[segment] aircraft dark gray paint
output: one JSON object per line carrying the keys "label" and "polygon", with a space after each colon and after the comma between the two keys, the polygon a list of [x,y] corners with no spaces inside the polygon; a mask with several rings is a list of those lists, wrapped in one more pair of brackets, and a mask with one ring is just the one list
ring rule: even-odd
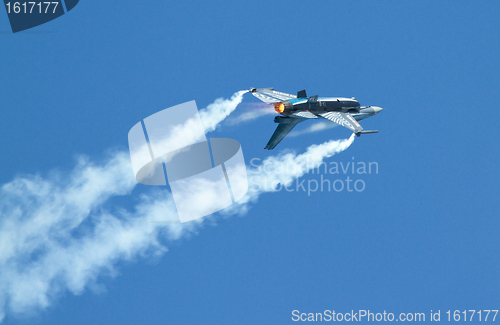
{"label": "aircraft dark gray paint", "polygon": [[351,130],[358,136],[368,133],[376,133],[379,131],[373,130],[363,130],[358,121],[379,113],[384,109],[374,106],[361,106],[354,98],[330,97],[323,97],[313,96],[308,98],[305,90],[299,91],[297,96],[276,91],[272,88],[251,88],[250,91],[254,96],[266,103],[274,105],[275,111],[283,116],[275,116],[274,121],[279,124],[265,148],[271,150],[299,123],[308,119],[322,117]]}

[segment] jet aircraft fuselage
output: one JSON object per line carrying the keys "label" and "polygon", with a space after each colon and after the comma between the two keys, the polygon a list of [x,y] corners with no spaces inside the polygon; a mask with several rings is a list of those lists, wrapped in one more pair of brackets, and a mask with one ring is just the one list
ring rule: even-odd
{"label": "jet aircraft fuselage", "polygon": [[318,115],[328,112],[341,112],[348,113],[358,121],[378,113],[383,109],[375,106],[362,106],[353,98],[331,97],[319,97],[312,101],[307,98],[300,98],[287,100],[274,104],[275,110],[276,112],[285,116],[290,116],[295,113],[303,111],[304,112],[309,112]]}
{"label": "jet aircraft fuselage", "polygon": [[251,88],[250,91],[254,96],[266,103],[274,105],[274,110],[282,116],[276,116],[274,121],[279,124],[265,148],[271,150],[288,134],[293,127],[299,123],[308,119],[316,119],[320,117],[347,128],[354,132],[358,136],[369,133],[376,133],[379,131],[371,130],[363,130],[358,121],[379,113],[384,109],[374,106],[361,106],[354,98],[332,97],[319,97],[317,96],[307,97],[305,90],[299,91],[296,96],[291,94],[276,91],[272,88]]}

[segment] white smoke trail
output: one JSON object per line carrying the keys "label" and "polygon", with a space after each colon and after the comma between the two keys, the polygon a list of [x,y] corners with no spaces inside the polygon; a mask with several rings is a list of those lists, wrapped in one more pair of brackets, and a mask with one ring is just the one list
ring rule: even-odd
{"label": "white smoke trail", "polygon": [[[305,153],[298,155],[292,153],[276,156],[270,156],[259,166],[249,172],[252,174],[260,176],[268,182],[272,184],[276,184],[280,183],[286,185],[305,174],[310,170],[317,167],[326,157],[330,157],[347,149],[354,141],[355,135],[353,133],[349,139],[339,140],[331,140],[319,145],[312,145],[307,149]],[[277,169],[271,172],[267,172],[262,166],[266,165],[277,166],[285,166],[287,167],[279,170]],[[251,191],[250,196],[259,196],[264,190]]]}
{"label": "white smoke trail", "polygon": [[[96,165],[82,157],[70,175],[59,175],[46,179],[36,175],[20,177],[0,187],[0,320],[4,318],[6,310],[20,313],[46,307],[59,292],[68,290],[74,294],[79,294],[96,280],[99,274],[113,274],[116,261],[123,259],[127,260],[144,253],[162,254],[167,249],[160,243],[159,238],[175,240],[197,228],[199,223],[180,224],[172,197],[169,192],[158,190],[149,195],[141,197],[141,202],[132,211],[105,208],[112,197],[129,195],[136,184],[130,163],[129,152],[116,152],[102,165]],[[207,130],[214,130],[239,104],[245,91],[239,91],[228,100],[220,98],[199,113]],[[150,220],[172,220],[170,224],[152,225]],[[181,137],[189,139],[191,131],[186,127]]]}
{"label": "white smoke trail", "polygon": [[[129,210],[112,206],[112,198],[130,195],[136,184],[132,171],[128,152],[113,152],[103,165],[96,164],[82,157],[73,171],[67,175],[53,175],[50,179],[34,175],[20,177],[0,187],[0,321],[7,313],[28,313],[46,308],[62,293],[69,292],[78,295],[95,284],[100,275],[113,276],[117,274],[115,267],[118,261],[131,260],[138,257],[164,254],[167,250],[165,241],[178,239],[187,234],[194,233],[202,226],[202,219],[180,224],[171,194],[167,191],[152,187],[149,194],[141,196],[139,203]],[[321,162],[324,158],[346,149],[354,141],[352,136],[349,140],[330,141],[320,145],[313,145],[302,155],[288,154],[267,158],[264,163],[280,162],[300,166],[306,161],[313,164]],[[215,129],[218,121],[222,121],[239,103],[243,94],[239,92],[229,100],[218,100],[207,108],[202,117],[209,129]],[[286,184],[303,175],[307,171],[299,168],[290,172],[267,175],[257,167],[250,170],[250,175],[266,176],[268,181]],[[263,187],[250,192],[227,212],[240,213],[248,209],[249,203],[267,190]],[[172,221],[164,223],[151,223],[157,220]]]}
{"label": "white smoke trail", "polygon": [[249,207],[248,204],[256,201],[261,194],[268,192],[273,192],[278,185],[287,186],[313,169],[318,167],[321,162],[326,158],[339,153],[345,150],[351,145],[355,138],[354,133],[348,139],[338,140],[331,140],[319,145],[312,145],[302,154],[289,153],[281,155],[268,157],[258,165],[252,164],[252,168],[247,167],[250,187],[247,194],[235,204],[224,210],[224,214],[246,213]]}
{"label": "white smoke trail", "polygon": [[200,111],[200,116],[205,127],[206,132],[214,131],[221,121],[222,121],[233,112],[238,105],[242,102],[243,95],[249,91],[239,91],[233,95],[230,99],[225,99],[221,98],[217,99],[213,104],[208,105],[206,109]]}
{"label": "white smoke trail", "polygon": [[[192,117],[183,122],[178,124],[169,125],[168,130],[161,138],[156,139],[156,147],[170,147],[170,144],[175,144],[177,148],[183,148],[204,140],[205,138],[205,133],[215,130],[220,123],[230,114],[232,113],[241,102],[244,94],[249,91],[239,91],[232,95],[230,99],[219,98],[214,101],[214,103],[208,105],[207,108],[200,110],[199,113],[205,132],[200,132],[199,123],[199,119]],[[144,145],[137,150],[141,151],[136,154],[138,157],[144,156],[148,156],[149,150],[147,145]],[[164,128],[165,126],[159,126]]]}

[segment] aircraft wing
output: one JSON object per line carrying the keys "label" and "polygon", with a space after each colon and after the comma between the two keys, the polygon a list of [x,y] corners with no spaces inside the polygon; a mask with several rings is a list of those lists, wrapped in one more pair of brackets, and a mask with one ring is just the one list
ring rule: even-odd
{"label": "aircraft wing", "polygon": [[290,116],[296,117],[305,118],[318,118],[317,116],[312,113],[308,111],[301,111],[299,112],[294,113]]}
{"label": "aircraft wing", "polygon": [[266,149],[270,150],[274,149],[281,140],[299,123],[305,120],[305,118],[295,117],[289,117],[275,116],[275,122],[279,124],[265,148]]}
{"label": "aircraft wing", "polygon": [[276,91],[275,92],[273,88],[264,88],[256,89],[252,88],[250,91],[253,95],[262,101],[270,104],[280,102],[286,100],[298,98],[294,95],[293,95]]}
{"label": "aircraft wing", "polygon": [[318,115],[333,122],[349,129],[354,132],[354,133],[359,134],[363,129],[360,125],[350,114],[341,112],[325,112],[327,113],[322,113]]}

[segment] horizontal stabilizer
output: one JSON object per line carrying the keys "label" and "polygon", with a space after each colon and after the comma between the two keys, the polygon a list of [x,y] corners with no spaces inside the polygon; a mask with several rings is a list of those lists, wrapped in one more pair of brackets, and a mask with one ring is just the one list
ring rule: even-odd
{"label": "horizontal stabilizer", "polygon": [[376,130],[365,130],[361,131],[356,133],[356,134],[358,137],[362,134],[378,133],[380,131]]}

